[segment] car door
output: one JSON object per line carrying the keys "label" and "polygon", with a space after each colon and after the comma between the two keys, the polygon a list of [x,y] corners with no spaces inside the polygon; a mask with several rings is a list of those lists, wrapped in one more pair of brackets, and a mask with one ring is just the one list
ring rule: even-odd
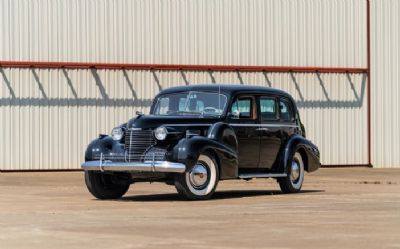
{"label": "car door", "polygon": [[278,110],[277,99],[275,96],[260,96],[258,99],[259,112],[260,120],[261,121],[259,130],[260,132],[260,151],[259,168],[272,168],[276,160],[281,146],[282,140],[282,133],[281,126],[278,114],[279,114]]}
{"label": "car door", "polygon": [[235,113],[240,114],[234,118],[231,114],[227,122],[234,128],[238,141],[238,152],[239,168],[258,168],[259,156],[260,138],[258,128],[259,128],[258,123],[256,102],[256,98],[253,96],[238,96],[233,102],[231,106],[230,113]]}

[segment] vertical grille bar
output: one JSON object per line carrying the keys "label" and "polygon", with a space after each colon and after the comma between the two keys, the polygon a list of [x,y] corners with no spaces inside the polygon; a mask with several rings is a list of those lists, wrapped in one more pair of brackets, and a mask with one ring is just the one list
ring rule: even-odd
{"label": "vertical grille bar", "polygon": [[129,129],[126,131],[125,140],[125,147],[127,155],[127,160],[128,162],[135,161],[143,161],[145,152],[149,150],[156,142],[152,130],[145,130]]}

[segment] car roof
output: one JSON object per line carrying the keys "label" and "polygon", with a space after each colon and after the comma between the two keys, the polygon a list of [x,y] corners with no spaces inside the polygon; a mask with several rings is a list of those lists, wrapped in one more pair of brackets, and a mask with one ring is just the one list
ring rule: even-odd
{"label": "car roof", "polygon": [[221,91],[219,92],[231,95],[235,95],[239,93],[258,93],[275,94],[287,97],[291,99],[293,98],[287,93],[281,90],[273,88],[261,86],[240,85],[236,84],[217,84],[209,83],[211,84],[192,85],[172,87],[161,91],[159,95],[178,92],[195,91],[207,91],[216,92]]}

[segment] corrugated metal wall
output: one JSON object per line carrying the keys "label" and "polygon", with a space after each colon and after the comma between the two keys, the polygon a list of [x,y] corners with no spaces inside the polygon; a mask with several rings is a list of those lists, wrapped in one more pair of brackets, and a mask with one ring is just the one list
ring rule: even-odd
{"label": "corrugated metal wall", "polygon": [[[154,1],[64,1],[58,0],[4,1],[0,2],[0,27],[2,31],[0,42],[0,60],[61,61],[198,64],[366,67],[366,2],[361,0],[345,1],[326,1],[320,0],[286,1],[275,0],[265,1]],[[366,74],[333,74],[198,72],[68,69],[20,69],[0,68],[0,116],[0,169],[6,170],[31,169],[78,169],[87,143],[99,133],[108,133],[113,127],[133,116],[136,110],[147,110],[152,98],[159,90],[173,85],[212,82],[223,83],[259,84],[288,90],[297,100],[309,137],[321,147],[323,164],[367,164]]]}
{"label": "corrugated metal wall", "polygon": [[366,163],[367,154],[365,93],[366,89],[366,76],[359,74],[350,75],[332,74],[298,74],[265,73],[179,72],[104,70],[13,69],[1,69],[2,79],[1,91],[7,95],[1,98],[0,114],[2,118],[0,132],[2,139],[0,150],[1,169],[71,169],[79,167],[87,143],[100,133],[107,133],[115,126],[128,120],[138,110],[148,111],[148,107],[153,96],[161,89],[176,85],[201,83],[205,82],[255,84],[276,87],[290,92],[296,99],[309,137],[320,146],[322,153],[322,163],[327,164],[361,164]]}
{"label": "corrugated metal wall", "polygon": [[374,167],[400,167],[400,19],[399,15],[400,11],[400,1],[394,0],[387,0],[383,1],[372,1],[372,30],[373,34],[372,39],[372,87],[371,91],[372,95],[372,161]]}
{"label": "corrugated metal wall", "polygon": [[366,2],[362,0],[306,0],[292,1],[270,0],[205,0],[201,1],[195,0],[120,0],[116,1],[110,0],[99,1],[91,0],[35,0],[31,1],[19,0],[1,0],[0,23],[2,34],[0,41],[1,60],[53,61],[78,61],[132,63],[200,64],[247,65],[366,67]]}

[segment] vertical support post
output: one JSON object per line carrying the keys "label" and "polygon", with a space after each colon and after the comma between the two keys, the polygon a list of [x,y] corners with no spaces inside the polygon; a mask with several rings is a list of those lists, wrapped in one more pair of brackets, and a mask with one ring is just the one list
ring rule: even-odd
{"label": "vertical support post", "polygon": [[367,8],[367,121],[368,139],[367,137],[368,143],[368,164],[371,168],[372,167],[371,154],[371,123],[371,49],[370,42],[371,44],[370,35],[371,37],[370,30],[370,0],[366,0]]}

